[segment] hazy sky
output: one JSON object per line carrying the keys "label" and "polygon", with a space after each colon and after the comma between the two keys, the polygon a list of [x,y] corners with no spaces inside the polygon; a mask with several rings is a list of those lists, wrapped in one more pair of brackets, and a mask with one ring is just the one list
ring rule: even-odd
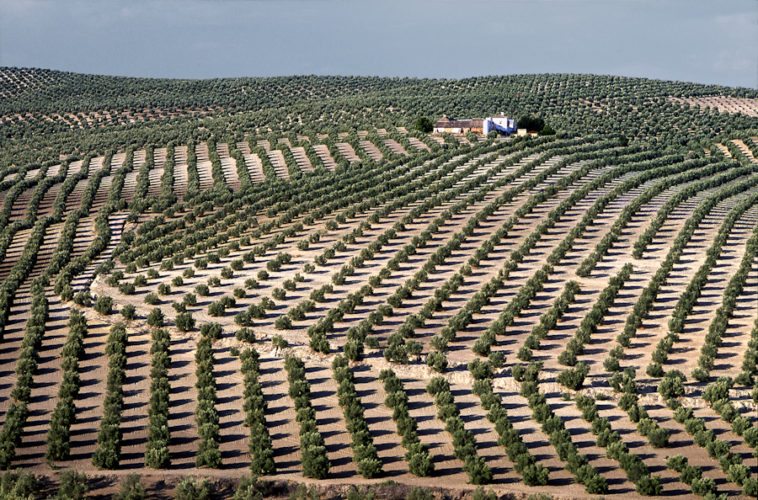
{"label": "hazy sky", "polygon": [[135,76],[190,77],[253,76],[313,74],[456,77],[497,74],[560,72],[611,74],[681,80],[758,88],[758,0],[217,0],[0,0],[0,66],[32,66],[83,72]]}

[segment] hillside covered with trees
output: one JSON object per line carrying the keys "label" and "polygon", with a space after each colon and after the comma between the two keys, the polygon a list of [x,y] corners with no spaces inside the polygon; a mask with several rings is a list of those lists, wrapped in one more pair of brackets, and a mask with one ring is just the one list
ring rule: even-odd
{"label": "hillside covered with trees", "polygon": [[[178,498],[315,496],[418,498],[468,495],[478,499],[510,494],[586,497],[695,496],[756,498],[758,487],[758,122],[758,92],[744,89],[606,76],[549,74],[481,77],[460,80],[314,76],[188,80],[122,78],[32,69],[0,68],[0,417],[0,497],[81,498],[86,494],[138,499],[144,490]],[[439,116],[484,117],[503,112],[544,133],[511,137],[428,133]]]}

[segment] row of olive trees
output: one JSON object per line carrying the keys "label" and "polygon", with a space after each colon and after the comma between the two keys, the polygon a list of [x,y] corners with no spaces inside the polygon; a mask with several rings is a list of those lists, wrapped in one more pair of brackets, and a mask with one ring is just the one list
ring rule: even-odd
{"label": "row of olive trees", "polygon": [[248,189],[252,186],[252,180],[246,164],[243,152],[238,147],[236,143],[232,142],[228,144],[230,157],[236,162],[236,169],[240,185],[240,190],[244,191]]}
{"label": "row of olive trees", "polygon": [[70,429],[76,418],[75,400],[80,389],[79,363],[84,353],[84,339],[88,331],[87,319],[78,309],[72,309],[68,325],[69,332],[61,354],[62,359],[61,364],[63,373],[58,392],[58,400],[52,414],[47,439],[47,448],[46,455],[49,460],[67,460],[70,455]]}
{"label": "row of olive trees", "polygon": [[231,190],[226,184],[223,170],[215,139],[209,139],[206,144],[208,151],[208,156],[211,163],[211,170],[213,185],[213,189],[220,193],[227,193]]}
{"label": "row of olive trees", "polygon": [[753,326],[744,356],[742,364],[742,370],[740,374],[737,378],[737,382],[747,386],[754,386],[754,400],[758,400],[758,325],[758,317]]}
{"label": "row of olive trees", "polygon": [[196,464],[199,468],[204,466],[214,468],[220,467],[222,459],[219,449],[220,434],[219,415],[216,406],[217,402],[216,383],[214,372],[215,359],[213,349],[213,343],[221,336],[221,326],[215,323],[206,323],[201,326],[201,330],[195,353],[197,400],[197,406],[195,417],[200,440],[196,457]]}
{"label": "row of olive trees", "polygon": [[293,356],[286,356],[285,363],[289,385],[289,396],[293,399],[298,416],[298,422],[300,426],[300,443],[302,468],[304,476],[319,479],[327,477],[330,467],[323,435],[319,432],[316,420],[316,412],[311,403],[310,385],[305,375],[305,366],[301,360]]}
{"label": "row of olive trees", "polygon": [[378,456],[369,427],[364,414],[364,407],[356,390],[354,376],[345,357],[337,356],[332,363],[332,367],[334,378],[338,385],[337,396],[344,415],[348,431],[351,435],[354,461],[360,474],[368,479],[379,476],[383,473],[383,465]]}
{"label": "row of olive trees", "polygon": [[161,328],[152,329],[150,384],[150,398],[148,412],[149,423],[147,448],[145,454],[145,464],[150,467],[158,469],[167,468],[170,464],[169,444],[171,439],[169,426],[170,392],[169,370],[172,362],[170,352],[171,339],[168,330]]}
{"label": "row of olive trees", "polygon": [[150,179],[149,174],[155,165],[155,149],[151,144],[145,148],[145,157],[144,162],[140,165],[135,182],[135,186],[134,199],[132,205],[132,212],[135,213],[143,211],[150,206],[152,200],[148,199]]}
{"label": "row of olive trees", "polygon": [[256,138],[251,136],[249,140],[250,148],[252,153],[258,156],[261,161],[265,178],[270,181],[280,181],[266,151],[263,146],[258,145]]}
{"label": "row of olive trees", "polygon": [[678,473],[679,473],[681,482],[690,486],[692,492],[696,495],[707,498],[716,498],[720,497],[715,481],[711,478],[703,477],[703,469],[699,467],[690,465],[687,457],[680,455],[675,455],[668,458],[667,463],[668,467]]}
{"label": "row of olive trees", "polygon": [[187,168],[188,178],[187,191],[185,197],[186,199],[190,200],[200,192],[200,183],[199,174],[197,166],[196,142],[189,142],[187,148]]}
{"label": "row of olive trees", "polygon": [[172,142],[166,148],[166,157],[163,166],[163,173],[160,180],[160,194],[157,203],[153,206],[157,210],[162,211],[176,204],[178,200],[176,195],[174,186],[175,176],[175,148]]}
{"label": "row of olive trees", "polygon": [[122,442],[122,432],[120,426],[123,406],[125,371],[127,360],[126,352],[128,336],[125,326],[119,322],[111,328],[106,344],[106,353],[108,357],[108,369],[105,398],[103,405],[103,414],[97,440],[97,447],[92,457],[93,465],[105,469],[114,469],[119,466]]}
{"label": "row of olive trees", "polygon": [[380,375],[386,395],[385,400],[385,405],[392,410],[392,417],[396,424],[397,430],[401,437],[401,442],[406,450],[405,459],[412,474],[421,477],[431,476],[435,470],[434,461],[430,455],[427,446],[421,442],[418,436],[418,422],[409,414],[409,399],[402,382],[391,369],[383,369]]}
{"label": "row of olive trees", "polygon": [[276,470],[272,441],[266,424],[265,417],[267,406],[260,380],[260,364],[258,351],[248,348],[241,352],[240,356],[244,380],[243,407],[245,411],[245,425],[249,428],[250,438],[251,472],[255,475],[273,474]]}
{"label": "row of olive trees", "polygon": [[539,323],[533,327],[517,354],[518,359],[525,362],[531,361],[534,350],[539,350],[541,346],[541,342],[556,325],[574,302],[581,289],[577,282],[571,280],[566,283],[560,296],[555,300],[547,311],[540,316]]}

